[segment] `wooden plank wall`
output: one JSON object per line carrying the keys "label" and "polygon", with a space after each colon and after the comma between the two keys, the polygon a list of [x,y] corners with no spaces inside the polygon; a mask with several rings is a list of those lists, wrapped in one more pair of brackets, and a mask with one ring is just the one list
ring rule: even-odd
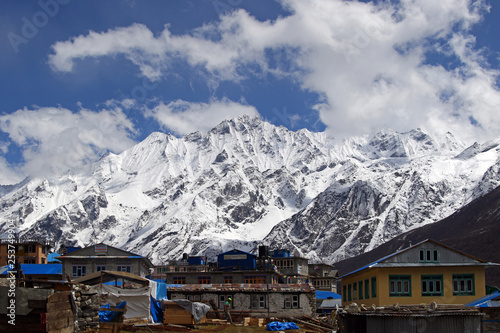
{"label": "wooden plank wall", "polygon": [[72,307],[70,298],[72,296],[70,291],[64,291],[55,293],[49,296],[47,300],[46,329],[48,333],[70,333],[74,332],[74,311]]}

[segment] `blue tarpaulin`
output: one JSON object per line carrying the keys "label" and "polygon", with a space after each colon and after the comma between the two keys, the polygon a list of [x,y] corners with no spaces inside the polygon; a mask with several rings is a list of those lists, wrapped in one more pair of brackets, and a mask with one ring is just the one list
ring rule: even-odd
{"label": "blue tarpaulin", "polygon": [[161,308],[161,301],[159,301],[155,300],[150,294],[150,304],[151,302],[150,310],[152,318],[155,323],[163,323],[164,315],[164,314]]}
{"label": "blue tarpaulin", "polygon": [[[21,269],[25,275],[44,275],[42,274],[51,275],[58,275],[62,274],[62,264],[21,264]],[[0,274],[7,274],[8,271],[15,270],[8,266],[4,266],[8,269]]]}
{"label": "blue tarpaulin", "polygon": [[292,322],[279,322],[275,321],[268,324],[267,323],[266,329],[270,331],[280,331],[284,330],[293,329],[299,330],[300,329],[297,324],[296,324]]}
{"label": "blue tarpaulin", "polygon": [[326,291],[316,290],[316,299],[330,299],[328,298],[335,299],[341,299],[341,295],[337,294],[338,293]]}
{"label": "blue tarpaulin", "polygon": [[[113,320],[120,312],[114,311],[99,310],[99,321],[102,322],[109,322]],[[121,309],[125,307],[127,303],[124,301],[116,306],[116,308],[120,308]],[[102,308],[110,308],[110,304],[109,303],[107,304],[100,307]]]}

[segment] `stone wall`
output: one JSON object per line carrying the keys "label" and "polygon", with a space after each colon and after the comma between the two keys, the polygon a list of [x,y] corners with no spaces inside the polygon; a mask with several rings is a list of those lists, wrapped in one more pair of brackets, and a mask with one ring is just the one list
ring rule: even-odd
{"label": "stone wall", "polygon": [[77,310],[77,326],[79,332],[94,331],[98,328],[99,324],[99,317],[98,313],[100,305],[99,298],[97,290],[89,286],[85,285],[74,285],[72,289],[73,294]]}

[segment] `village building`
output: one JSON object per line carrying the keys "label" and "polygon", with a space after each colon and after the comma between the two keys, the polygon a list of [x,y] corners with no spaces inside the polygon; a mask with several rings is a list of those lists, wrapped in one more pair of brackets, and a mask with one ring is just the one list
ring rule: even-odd
{"label": "village building", "polygon": [[311,283],[312,283],[316,290],[328,291],[336,293],[337,292],[337,288],[336,284],[339,277],[338,270],[334,269],[333,266],[326,264],[322,263],[316,264],[308,264],[309,279]]}
{"label": "village building", "polygon": [[[207,263],[205,257],[191,257],[184,255],[182,260],[168,262],[155,268],[152,278],[161,280],[169,284],[225,284],[240,283],[257,284],[278,283],[285,284],[310,282],[308,274],[308,259],[290,256],[289,251],[281,250],[268,252],[267,247],[260,246],[258,255],[235,249],[217,255],[217,263]],[[326,277],[327,281],[333,278]]]}
{"label": "village building", "polygon": [[101,243],[90,246],[74,251],[62,256],[56,257],[62,262],[63,268],[63,278],[68,277],[71,279],[79,278],[91,273],[102,271],[114,271],[130,273],[143,277],[150,275],[154,266],[148,258],[134,253],[117,248]]}
{"label": "village building", "polygon": [[383,307],[376,307],[360,308],[354,304],[350,306],[345,310],[339,312],[339,319],[338,321],[339,333],[348,333],[352,332],[361,333],[384,332],[452,333],[463,332],[483,332],[481,329],[481,320],[483,316],[477,308],[454,304],[455,305],[446,305],[431,303],[432,304],[406,305],[398,305]]}
{"label": "village building", "polygon": [[280,249],[269,252],[270,257],[275,268],[285,280],[284,284],[285,283],[303,283],[308,279],[309,273],[308,259],[306,258],[295,256],[291,256],[289,250]]}
{"label": "village building", "polygon": [[380,306],[395,304],[417,304],[434,302],[440,304],[465,304],[485,295],[485,267],[490,265],[484,261],[432,240],[427,240],[387,256],[341,277],[341,286],[343,305],[348,306],[352,303]]}
{"label": "village building", "polygon": [[21,238],[13,241],[10,239],[4,239],[0,240],[0,266],[4,266],[10,263],[8,259],[11,254],[7,251],[14,246],[15,252],[15,260],[20,263],[25,264],[47,264],[47,257],[54,246],[53,242],[40,239]]}
{"label": "village building", "polygon": [[306,315],[311,316],[315,315],[316,309],[315,289],[309,284],[224,284],[198,285],[188,285],[168,287],[168,296],[169,300],[187,299],[192,301],[205,303],[212,308],[212,314],[209,313],[207,316],[223,315],[224,305],[228,298],[231,298],[231,307],[230,312],[233,319],[240,320],[245,317],[300,317]]}
{"label": "village building", "polygon": [[155,266],[154,271],[151,278],[156,279],[166,279],[172,273],[197,272],[205,272],[209,270],[209,267],[205,257],[191,257],[184,255],[183,259],[178,261],[176,260],[170,260],[165,263],[167,264]]}
{"label": "village building", "polygon": [[276,272],[272,270],[266,271],[256,270],[250,271],[246,270],[242,271],[221,271],[216,270],[212,271],[196,272],[191,271],[167,273],[157,275],[152,278],[161,277],[162,282],[169,284],[227,284],[244,283],[263,284],[270,283],[272,284],[279,283],[281,276]]}

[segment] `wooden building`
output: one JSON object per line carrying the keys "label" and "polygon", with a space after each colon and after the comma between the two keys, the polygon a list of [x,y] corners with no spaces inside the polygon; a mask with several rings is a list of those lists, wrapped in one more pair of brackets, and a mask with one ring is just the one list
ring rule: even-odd
{"label": "wooden building", "polygon": [[308,264],[309,279],[311,283],[312,283],[316,290],[328,291],[336,293],[337,292],[337,288],[336,284],[339,277],[338,270],[334,269],[331,265],[320,263],[315,264]]}
{"label": "wooden building", "polygon": [[427,240],[387,256],[341,277],[341,289],[344,305],[355,303],[373,304],[377,306],[395,304],[415,304],[435,302],[439,304],[465,304],[485,295],[485,267],[489,264],[484,261],[432,240]]}
{"label": "wooden building", "polygon": [[9,239],[4,239],[0,240],[0,266],[4,266],[13,263],[8,259],[14,259],[23,264],[47,264],[47,257],[54,246],[53,242],[40,239],[20,238],[13,241]]}

